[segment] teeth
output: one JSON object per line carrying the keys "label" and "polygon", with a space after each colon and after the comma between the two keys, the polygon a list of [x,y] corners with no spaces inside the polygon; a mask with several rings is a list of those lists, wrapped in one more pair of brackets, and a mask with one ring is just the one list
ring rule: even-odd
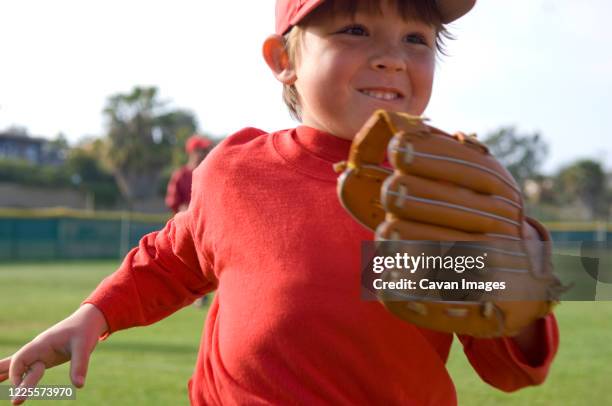
{"label": "teeth", "polygon": [[372,90],[362,90],[361,92],[366,95],[379,99],[386,100],[394,100],[400,98],[399,94],[395,92],[382,91]]}

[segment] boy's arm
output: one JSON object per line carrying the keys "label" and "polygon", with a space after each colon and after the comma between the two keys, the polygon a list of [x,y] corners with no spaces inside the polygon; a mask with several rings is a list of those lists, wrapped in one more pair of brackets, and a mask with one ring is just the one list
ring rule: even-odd
{"label": "boy's arm", "polygon": [[202,252],[197,252],[191,229],[191,209],[174,216],[162,230],[149,234],[142,238],[138,246],[129,253],[118,270],[104,280],[84,302],[93,304],[102,311],[107,321],[109,328],[105,336],[119,330],[131,327],[151,324],[171,314],[177,310],[191,303],[197,298],[214,289],[216,284],[207,260]]}
{"label": "boy's arm", "polygon": [[512,338],[480,339],[468,336],[458,336],[464,347],[464,351],[469,361],[477,373],[484,381],[497,388],[507,392],[514,391],[526,386],[542,384],[546,377],[559,345],[559,332],[554,314],[549,314],[526,328],[517,336]]}

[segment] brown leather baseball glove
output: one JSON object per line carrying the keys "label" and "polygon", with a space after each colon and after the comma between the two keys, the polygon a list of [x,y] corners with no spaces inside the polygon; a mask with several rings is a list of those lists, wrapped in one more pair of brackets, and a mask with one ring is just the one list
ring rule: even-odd
{"label": "brown leather baseball glove", "polygon": [[[510,174],[475,137],[461,133],[450,135],[425,124],[423,119],[405,114],[377,111],[367,122],[354,139],[348,162],[339,163],[335,169],[342,173],[338,185],[339,198],[346,209],[358,221],[376,232],[376,241],[469,241],[486,242],[488,256],[486,269],[478,277],[487,281],[505,281],[506,289],[493,295],[484,296],[468,294],[458,300],[445,300],[422,290],[377,290],[378,298],[390,311],[404,320],[420,326],[442,331],[481,337],[507,336],[516,334],[527,325],[551,312],[563,288],[553,271],[550,259],[550,245],[539,241],[550,241],[549,234],[539,222],[525,216],[521,191]],[[405,275],[395,269],[383,275],[385,281],[398,281]],[[523,300],[525,296],[534,300]]]}

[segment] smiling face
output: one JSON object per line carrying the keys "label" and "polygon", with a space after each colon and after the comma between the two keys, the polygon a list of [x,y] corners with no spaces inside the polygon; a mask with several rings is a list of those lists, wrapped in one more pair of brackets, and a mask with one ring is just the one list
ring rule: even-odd
{"label": "smiling face", "polygon": [[346,15],[312,17],[302,30],[295,62],[295,85],[298,94],[303,124],[351,140],[370,115],[377,109],[406,112],[420,116],[425,109],[431,96],[436,52],[436,33],[435,28],[421,21],[403,19],[392,2],[383,1],[378,14],[359,9],[354,17]]}

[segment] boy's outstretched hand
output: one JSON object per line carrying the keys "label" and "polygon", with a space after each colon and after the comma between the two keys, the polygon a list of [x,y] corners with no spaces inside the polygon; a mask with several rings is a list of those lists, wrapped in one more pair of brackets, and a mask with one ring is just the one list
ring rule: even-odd
{"label": "boy's outstretched hand", "polygon": [[[32,388],[36,386],[44,374],[45,369],[50,368],[71,360],[70,371],[70,378],[73,385],[79,388],[84,386],[90,356],[98,342],[100,336],[108,330],[106,321],[101,311],[91,304],[84,304],[73,314],[50,328],[39,335],[20,349],[10,357],[0,360],[0,383],[8,378],[14,386],[19,387]],[[26,401],[26,397],[13,399],[13,405],[19,405]]]}

